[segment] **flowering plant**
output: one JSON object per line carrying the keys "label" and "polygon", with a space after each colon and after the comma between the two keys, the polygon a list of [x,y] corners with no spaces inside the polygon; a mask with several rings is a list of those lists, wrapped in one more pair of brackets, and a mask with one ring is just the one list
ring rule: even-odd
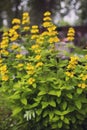
{"label": "flowering plant", "polygon": [[[70,54],[70,59],[63,60],[62,58],[58,57],[59,51],[55,49],[55,43],[61,42],[58,37],[58,32],[56,31],[56,27],[52,22],[50,17],[51,13],[45,11],[42,26],[47,30],[39,34],[39,30],[37,25],[33,25],[31,28],[29,27],[30,23],[30,19],[28,13],[23,13],[22,20],[18,19],[13,19],[12,24],[12,28],[8,32],[4,32],[2,38],[0,50],[1,50],[0,65],[0,81],[1,85],[0,91],[4,93],[11,104],[12,112],[12,116],[22,122],[24,121],[29,122],[29,130],[34,129],[38,130],[47,129],[53,130],[60,129],[77,129],[82,124],[86,117],[87,111],[87,55],[84,55],[81,57]],[[67,35],[68,40],[72,41],[74,38],[75,32],[73,28],[70,28]]]}

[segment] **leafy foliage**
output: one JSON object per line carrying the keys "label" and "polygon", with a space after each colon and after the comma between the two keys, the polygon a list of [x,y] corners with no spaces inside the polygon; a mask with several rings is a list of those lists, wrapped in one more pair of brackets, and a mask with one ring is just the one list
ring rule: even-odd
{"label": "leafy foliage", "polygon": [[[12,117],[17,118],[16,125],[14,125],[15,130],[18,130],[24,127],[24,130],[28,128],[30,130],[34,129],[39,130],[44,130],[42,129],[49,130],[57,130],[55,129],[65,130],[69,129],[74,130],[80,129],[80,127],[86,118],[87,112],[87,55],[78,56],[69,53],[68,60],[66,55],[64,61],[60,55],[60,51],[55,49],[55,42],[60,42],[57,36],[56,27],[52,22],[50,18],[51,13],[49,12],[44,13],[43,25],[48,30],[39,35],[38,25],[33,25],[29,32],[29,28],[27,28],[29,25],[29,18],[28,13],[24,13],[21,23],[18,19],[14,19],[14,24],[12,28],[8,32],[3,34],[1,45],[1,57],[0,62],[1,70],[0,81],[1,85],[0,91],[4,94],[11,105],[12,113]],[[68,33],[68,39],[70,40],[74,39],[74,31],[72,27]],[[21,34],[21,30],[25,34],[23,37]],[[26,29],[30,34],[30,35],[25,33]],[[16,27],[14,29],[15,23]],[[65,52],[63,55],[65,56]]]}

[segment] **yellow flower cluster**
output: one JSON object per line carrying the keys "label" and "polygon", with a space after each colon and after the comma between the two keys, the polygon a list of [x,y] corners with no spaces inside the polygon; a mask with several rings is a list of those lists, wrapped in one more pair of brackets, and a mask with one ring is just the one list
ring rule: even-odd
{"label": "yellow flower cluster", "polygon": [[43,28],[44,26],[46,28],[51,26],[52,22],[51,23],[52,20],[50,16],[51,16],[51,13],[48,11],[44,13],[44,15],[43,22],[44,20],[43,24]]}
{"label": "yellow flower cluster", "polygon": [[6,49],[8,46],[9,41],[8,32],[4,32],[2,38],[2,40],[0,44],[0,49]]}
{"label": "yellow flower cluster", "polygon": [[24,64],[23,63],[19,63],[17,67],[20,68],[24,66]]}
{"label": "yellow flower cluster", "polygon": [[11,47],[12,50],[17,49],[19,46],[16,44],[12,44]]}
{"label": "yellow flower cluster", "polygon": [[79,84],[78,83],[78,87],[82,88],[83,89],[87,87],[87,84],[83,83]]}
{"label": "yellow flower cluster", "polygon": [[[8,74],[7,66],[6,65],[2,65],[1,63],[0,68],[0,73],[2,81],[7,81],[9,79]],[[2,61],[1,60],[1,62],[2,62]]]}
{"label": "yellow flower cluster", "polygon": [[80,77],[83,81],[86,81],[87,79],[87,74],[83,75],[85,74],[81,74]]}
{"label": "yellow flower cluster", "polygon": [[9,40],[9,36],[8,32],[4,32],[2,37],[2,41],[0,43],[0,57],[1,55],[8,56],[9,52],[8,53]]}
{"label": "yellow flower cluster", "polygon": [[6,50],[2,49],[0,52],[0,55],[3,55],[8,56],[9,52]]}
{"label": "yellow flower cluster", "polygon": [[46,29],[48,30],[42,33],[42,36],[49,36],[50,37],[48,41],[50,43],[55,43],[60,41],[58,37],[57,36],[58,32],[56,31],[56,27],[52,22],[51,15],[52,14],[48,11],[44,13],[44,16],[43,21],[44,21],[42,25],[43,25],[44,28],[48,28]]}
{"label": "yellow flower cluster", "polygon": [[64,73],[66,74],[66,75],[72,78],[74,76],[74,72],[73,71],[78,63],[78,59],[80,59],[76,56],[72,56],[71,58],[70,56],[70,60],[68,65],[67,68],[68,71]]}
{"label": "yellow flower cluster", "polygon": [[23,30],[25,31],[29,31],[30,29],[29,24],[30,26],[30,18],[29,13],[25,12],[24,11],[22,18],[22,22]]}
{"label": "yellow flower cluster", "polygon": [[37,60],[40,60],[41,59],[41,55],[39,54],[35,56],[36,61]]}
{"label": "yellow flower cluster", "polygon": [[19,36],[19,35],[15,29],[11,28],[10,30],[9,28],[9,35],[10,39],[12,42],[17,40]]}
{"label": "yellow flower cluster", "polygon": [[17,54],[16,57],[18,59],[20,59],[24,56],[21,54]]}
{"label": "yellow flower cluster", "polygon": [[30,31],[32,35],[31,37],[32,41],[33,39],[37,39],[38,37],[39,29],[37,25],[33,25],[31,28],[31,31]]}
{"label": "yellow flower cluster", "polygon": [[30,18],[28,13],[26,12],[24,12],[23,15],[22,19],[22,23],[23,25],[26,24],[30,24]]}
{"label": "yellow flower cluster", "polygon": [[11,27],[15,30],[19,29],[20,27],[21,22],[20,19],[16,18],[15,17],[12,21],[13,27]]}
{"label": "yellow flower cluster", "polygon": [[12,21],[12,24],[20,24],[21,23],[20,19],[16,18],[15,17]]}
{"label": "yellow flower cluster", "polygon": [[67,72],[69,71],[65,72],[65,73],[67,76],[72,78],[74,76],[74,72]]}
{"label": "yellow flower cluster", "polygon": [[69,58],[71,59],[70,60],[69,63],[67,67],[67,69],[74,69],[78,63],[79,57],[77,56],[73,56]]}
{"label": "yellow flower cluster", "polygon": [[28,84],[32,85],[35,81],[35,79],[34,78],[30,78],[28,81]]}
{"label": "yellow flower cluster", "polygon": [[72,28],[69,28],[67,35],[68,42],[69,41],[73,41],[75,36],[75,32],[74,28],[70,27]]}
{"label": "yellow flower cluster", "polygon": [[28,63],[26,67],[27,73],[30,75],[34,74],[35,72],[34,66],[30,63]]}
{"label": "yellow flower cluster", "polygon": [[56,36],[54,37],[50,37],[48,41],[50,42],[48,43],[55,43],[59,42],[59,38]]}
{"label": "yellow flower cluster", "polygon": [[37,54],[39,54],[41,51],[39,44],[36,44],[31,46],[32,51],[33,51]]}
{"label": "yellow flower cluster", "polygon": [[42,62],[38,62],[36,65],[36,68],[43,66],[43,63]]}

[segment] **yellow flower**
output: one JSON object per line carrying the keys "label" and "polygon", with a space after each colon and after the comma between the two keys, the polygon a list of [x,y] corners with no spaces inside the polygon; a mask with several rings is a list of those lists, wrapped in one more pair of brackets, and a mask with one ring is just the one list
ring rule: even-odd
{"label": "yellow flower", "polygon": [[15,17],[12,21],[12,24],[20,24],[21,23],[20,19],[16,18]]}
{"label": "yellow flower", "polygon": [[43,21],[50,21],[53,20],[49,17],[45,17],[44,16]]}
{"label": "yellow flower", "polygon": [[34,78],[30,78],[28,81],[28,82],[31,86],[35,81],[35,79]]}
{"label": "yellow flower", "polygon": [[28,18],[22,21],[23,26],[25,24],[29,24],[30,22],[30,20]]}
{"label": "yellow flower", "polygon": [[51,32],[55,30],[56,28],[55,24],[54,26],[53,24],[52,26],[46,29],[50,32]]}
{"label": "yellow flower", "polygon": [[1,50],[1,54],[6,55],[6,56],[10,53],[6,50]]}
{"label": "yellow flower", "polygon": [[25,31],[27,31],[31,28],[27,26],[23,27],[24,32]]}
{"label": "yellow flower", "polygon": [[9,32],[10,40],[13,41],[17,40],[19,36],[15,29],[11,28],[10,30],[9,28]]}
{"label": "yellow flower", "polygon": [[75,32],[74,28],[70,27],[72,28],[69,28],[68,32],[71,33],[75,33]]}
{"label": "yellow flower", "polygon": [[28,12],[24,12],[23,15],[22,20],[22,24],[25,25],[25,24],[29,25],[30,23],[30,18]]}
{"label": "yellow flower", "polygon": [[19,65],[18,63],[18,68],[23,67],[25,65],[21,63]]}
{"label": "yellow flower", "polygon": [[19,59],[23,57],[23,55],[21,54],[17,54],[16,57],[17,58]]}
{"label": "yellow flower", "polygon": [[[58,32],[54,31],[49,31],[49,36],[55,36],[59,33]],[[59,39],[59,38],[58,37],[58,39]]]}
{"label": "yellow flower", "polygon": [[48,41],[50,42],[48,43],[55,43],[60,41],[58,37],[54,36],[56,37],[50,37]]}
{"label": "yellow flower", "polygon": [[39,47],[39,45],[32,45],[31,48],[33,50],[40,48]]}
{"label": "yellow flower", "polygon": [[43,63],[42,62],[38,62],[36,65],[36,68],[43,66]]}
{"label": "yellow flower", "polygon": [[35,59],[38,60],[42,59],[41,58],[41,55],[36,55]]}
{"label": "yellow flower", "polygon": [[3,35],[3,36],[7,37],[5,36],[8,36],[8,32],[4,32]]}
{"label": "yellow flower", "polygon": [[72,78],[74,76],[74,72],[65,72],[65,73],[67,76]]}
{"label": "yellow flower", "polygon": [[29,15],[29,13],[28,12],[24,12],[23,15],[24,17],[28,17]]}
{"label": "yellow flower", "polygon": [[1,48],[3,49],[8,47],[8,40],[3,40],[0,44],[1,44],[0,47]]}
{"label": "yellow flower", "polygon": [[69,41],[73,41],[74,39],[74,37],[68,37],[67,40]]}
{"label": "yellow flower", "polygon": [[33,71],[34,69],[34,65],[33,67],[31,63],[28,63],[26,67],[27,70]]}
{"label": "yellow flower", "polygon": [[42,50],[39,49],[35,50],[35,53],[40,53],[41,51]]}
{"label": "yellow flower", "polygon": [[9,79],[8,75],[2,75],[2,79],[3,81],[7,81]]}
{"label": "yellow flower", "polygon": [[15,30],[19,29],[21,27],[18,25],[14,25],[13,28]]}
{"label": "yellow flower", "polygon": [[83,75],[82,78],[83,81],[87,80],[87,75]]}
{"label": "yellow flower", "polygon": [[31,33],[38,33],[40,31],[37,29],[31,29]]}
{"label": "yellow flower", "polygon": [[36,68],[44,65],[43,64],[42,62],[38,62],[36,65]]}
{"label": "yellow flower", "polygon": [[67,36],[67,40],[69,41],[73,41],[74,40],[75,32],[74,28],[69,28]]}
{"label": "yellow flower", "polygon": [[49,22],[45,22],[41,25],[43,25],[43,27],[49,27],[53,24]]}
{"label": "yellow flower", "polygon": [[32,28],[33,29],[38,29],[38,26],[37,25],[33,25]]}
{"label": "yellow flower", "polygon": [[87,87],[87,85],[84,83],[80,83],[82,84],[78,84],[78,87],[84,88],[83,89]]}
{"label": "yellow flower", "polygon": [[41,36],[49,36],[49,32],[47,31],[46,31],[42,33]]}
{"label": "yellow flower", "polygon": [[48,43],[54,43],[54,38],[50,37],[48,41],[50,42]]}
{"label": "yellow flower", "polygon": [[16,44],[12,44],[11,49],[13,50],[18,48],[18,45]]}
{"label": "yellow flower", "polygon": [[51,14],[51,12],[47,11],[44,13],[44,16],[50,16]]}
{"label": "yellow flower", "polygon": [[31,71],[28,71],[26,72],[30,75],[32,75],[36,72],[33,70],[29,70]]}
{"label": "yellow flower", "polygon": [[32,41],[33,40],[38,38],[38,36],[39,35],[35,34],[31,36]]}
{"label": "yellow flower", "polygon": [[8,66],[4,65],[0,67],[0,71],[1,75],[3,75],[7,73],[8,73],[7,67]]}

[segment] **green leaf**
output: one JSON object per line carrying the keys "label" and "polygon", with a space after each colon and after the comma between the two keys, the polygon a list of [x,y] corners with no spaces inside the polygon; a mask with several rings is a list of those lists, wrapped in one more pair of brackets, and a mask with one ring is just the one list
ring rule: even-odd
{"label": "green leaf", "polygon": [[40,113],[41,115],[42,109],[37,109],[36,112],[39,117]]}
{"label": "green leaf", "polygon": [[76,103],[75,104],[78,109],[81,109],[82,105],[80,101],[78,100],[74,102]]}
{"label": "green leaf", "polygon": [[33,87],[34,88],[36,88],[36,84],[34,82]]}
{"label": "green leaf", "polygon": [[22,98],[21,101],[24,105],[27,105],[27,99],[26,98]]}
{"label": "green leaf", "polygon": [[43,117],[46,117],[48,115],[48,111],[46,111],[43,113]]}
{"label": "green leaf", "polygon": [[49,104],[48,102],[42,102],[42,109],[46,108]]}
{"label": "green leaf", "polygon": [[73,98],[71,97],[73,97],[71,93],[66,94],[67,97],[71,99]]}
{"label": "green leaf", "polygon": [[62,115],[60,116],[61,120],[64,120],[64,116]]}
{"label": "green leaf", "polygon": [[22,108],[23,107],[16,107],[15,109],[14,107],[12,114],[13,112],[12,116],[14,116],[21,112]]}
{"label": "green leaf", "polygon": [[62,107],[64,111],[65,110],[67,106],[67,102],[66,101],[62,103]]}
{"label": "green leaf", "polygon": [[58,97],[62,96],[61,95],[61,91],[58,91],[56,92]]}
{"label": "green leaf", "polygon": [[57,115],[54,116],[56,117],[53,117],[52,121],[55,122],[59,120],[59,116]]}
{"label": "green leaf", "polygon": [[20,95],[19,94],[15,94],[11,96],[10,95],[9,99],[20,99]]}
{"label": "green leaf", "polygon": [[61,111],[57,110],[55,110],[54,113],[58,115],[62,115]]}
{"label": "green leaf", "polygon": [[62,128],[62,121],[61,121],[59,122],[58,123],[58,128]]}
{"label": "green leaf", "polygon": [[44,95],[48,92],[44,91],[40,91],[38,94],[38,96]]}
{"label": "green leaf", "polygon": [[52,125],[52,129],[55,129],[59,126],[55,123],[53,124]]}
{"label": "green leaf", "polygon": [[50,120],[52,120],[54,115],[54,113],[53,112],[49,112],[49,116]]}
{"label": "green leaf", "polygon": [[30,109],[35,108],[37,105],[38,107],[39,102],[35,102],[37,103],[34,103],[30,105],[29,106]]}
{"label": "green leaf", "polygon": [[49,95],[53,95],[59,97],[61,96],[61,91],[56,90],[58,91],[50,90],[52,91],[48,92]]}
{"label": "green leaf", "polygon": [[69,119],[68,118],[64,118],[64,123],[69,124]]}
{"label": "green leaf", "polygon": [[50,101],[49,104],[50,106],[55,107],[56,107],[56,102],[54,101]]}
{"label": "green leaf", "polygon": [[83,90],[81,89],[83,88],[77,88],[77,94],[81,94]]}

